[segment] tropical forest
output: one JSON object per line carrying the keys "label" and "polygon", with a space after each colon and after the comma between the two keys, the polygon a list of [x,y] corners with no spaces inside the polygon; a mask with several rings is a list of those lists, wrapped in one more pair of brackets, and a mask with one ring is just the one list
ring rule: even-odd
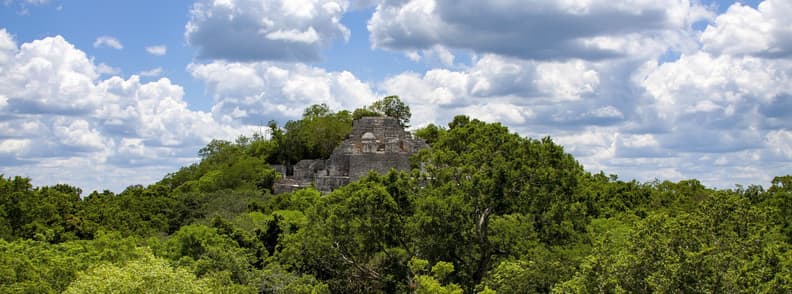
{"label": "tropical forest", "polygon": [[411,171],[375,172],[326,194],[311,187],[274,195],[273,186],[282,176],[273,165],[294,165],[298,160],[327,158],[338,144],[348,136],[354,121],[367,116],[392,116],[408,127],[411,110],[395,96],[356,110],[333,110],[323,104],[308,106],[300,119],[280,125],[273,120],[262,131],[230,141],[214,140],[196,152],[201,160],[165,175],[151,185],[131,185],[118,194],[108,190],[89,192],[68,184],[34,187],[31,178],[12,175],[0,176],[0,293],[792,293],[792,175],[779,175],[766,187],[756,185],[711,189],[695,179],[650,181],[624,180],[617,175],[589,171],[551,137],[525,138],[502,124],[460,115],[441,125],[431,124],[410,130],[430,146],[410,156]]}

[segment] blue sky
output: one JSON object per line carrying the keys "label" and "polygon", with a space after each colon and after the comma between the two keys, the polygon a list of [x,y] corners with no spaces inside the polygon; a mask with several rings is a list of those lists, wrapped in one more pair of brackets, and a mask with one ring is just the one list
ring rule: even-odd
{"label": "blue sky", "polygon": [[782,0],[752,1],[571,1],[295,0],[101,1],[7,0],[0,2],[0,174],[30,176],[38,186],[66,182],[89,190],[121,190],[128,185],[151,183],[196,160],[196,151],[213,138],[230,139],[253,132],[271,118],[282,122],[299,117],[303,108],[314,103],[326,103],[335,109],[353,109],[395,93],[412,106],[414,125],[446,124],[456,113],[503,123],[526,137],[552,136],[592,172],[602,171],[640,180],[697,178],[709,186],[727,188],[737,184],[768,184],[772,177],[789,173],[792,162],[792,93],[787,86],[792,78],[792,4]]}

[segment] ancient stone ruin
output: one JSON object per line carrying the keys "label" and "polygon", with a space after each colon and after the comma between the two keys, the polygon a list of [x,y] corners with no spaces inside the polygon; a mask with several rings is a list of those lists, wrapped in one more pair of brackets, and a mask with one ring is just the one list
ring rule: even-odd
{"label": "ancient stone ruin", "polygon": [[388,117],[364,117],[353,122],[353,126],[349,137],[336,147],[329,159],[302,160],[292,167],[291,173],[285,168],[281,166],[272,166],[285,176],[273,186],[273,193],[280,193],[287,192],[313,185],[319,191],[328,192],[358,179],[373,171],[383,174],[388,172],[391,168],[406,171],[410,169],[409,157],[419,150],[428,146],[423,140],[414,138],[411,134],[403,129],[396,118]]}

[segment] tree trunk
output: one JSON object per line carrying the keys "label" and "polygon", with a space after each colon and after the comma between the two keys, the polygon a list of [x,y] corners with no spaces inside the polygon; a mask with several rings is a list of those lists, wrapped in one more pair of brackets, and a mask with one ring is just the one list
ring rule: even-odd
{"label": "tree trunk", "polygon": [[492,208],[485,208],[481,213],[476,224],[476,229],[480,251],[481,250],[479,259],[477,269],[473,276],[475,285],[479,284],[482,280],[490,263],[492,254],[488,238],[488,228],[489,218],[492,213]]}

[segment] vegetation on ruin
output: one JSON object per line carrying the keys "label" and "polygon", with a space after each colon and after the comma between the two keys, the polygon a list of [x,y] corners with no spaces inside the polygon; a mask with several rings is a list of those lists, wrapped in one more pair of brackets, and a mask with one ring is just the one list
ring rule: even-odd
{"label": "vegetation on ruin", "polygon": [[178,293],[598,293],[606,292],[753,293],[790,293],[792,284],[792,175],[775,177],[770,187],[752,186],[712,190],[696,180],[642,182],[621,180],[615,175],[589,172],[550,138],[525,138],[500,125],[457,115],[447,126],[430,125],[414,132],[432,145],[413,156],[413,161],[423,163],[423,170],[374,174],[323,196],[312,188],[275,196],[269,192],[278,175],[268,165],[325,157],[348,135],[354,116],[390,114],[379,106],[353,111],[331,111],[325,104],[306,108],[301,120],[287,122],[283,127],[270,123],[271,140],[260,135],[239,138],[233,142],[215,140],[199,151],[200,162],[184,167],[150,186],[131,186],[119,194],[95,191],[83,196],[79,188],[67,185],[32,187],[30,178],[0,176],[0,293],[80,293],[115,292]]}

